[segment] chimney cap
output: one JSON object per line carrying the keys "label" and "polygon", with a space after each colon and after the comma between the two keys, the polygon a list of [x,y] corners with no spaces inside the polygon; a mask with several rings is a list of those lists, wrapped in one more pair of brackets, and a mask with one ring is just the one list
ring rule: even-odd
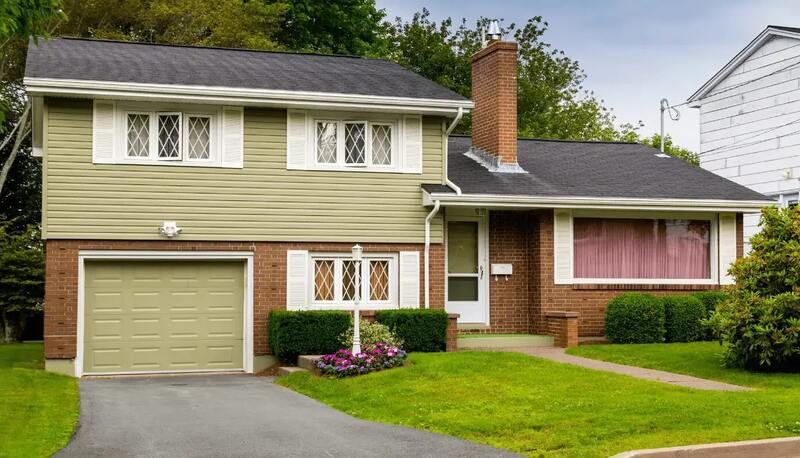
{"label": "chimney cap", "polygon": [[499,24],[499,21],[495,19],[490,22],[487,33],[489,36],[489,41],[496,41],[501,39],[501,32]]}

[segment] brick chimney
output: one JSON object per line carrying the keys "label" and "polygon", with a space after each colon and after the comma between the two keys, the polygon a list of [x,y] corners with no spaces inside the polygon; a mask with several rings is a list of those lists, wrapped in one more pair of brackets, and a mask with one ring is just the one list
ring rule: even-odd
{"label": "brick chimney", "polygon": [[517,167],[517,53],[518,47],[515,42],[507,42],[496,39],[472,56],[472,99],[475,105],[472,114],[472,140],[473,146],[499,159],[498,166]]}

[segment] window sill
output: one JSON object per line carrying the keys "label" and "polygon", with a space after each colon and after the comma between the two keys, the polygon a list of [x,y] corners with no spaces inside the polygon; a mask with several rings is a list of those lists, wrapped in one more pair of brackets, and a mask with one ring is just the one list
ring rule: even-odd
{"label": "window sill", "polygon": [[[287,310],[292,311],[308,311],[315,310],[313,311],[326,310],[339,310],[354,311],[354,305],[340,304],[337,305],[311,305],[299,307],[287,307]],[[393,304],[363,304],[359,306],[360,311],[389,310],[394,310],[402,308],[410,308],[408,307],[403,307]]]}
{"label": "window sill", "polygon": [[193,162],[171,161],[158,161],[144,160],[140,161],[130,160],[120,160],[122,161],[106,162],[94,162],[93,165],[113,165],[136,166],[156,166],[179,167],[221,168],[234,169],[242,169],[244,165],[225,165],[214,162]]}
{"label": "window sill", "polygon": [[703,284],[619,284],[603,284],[599,283],[595,284],[571,284],[573,290],[662,290],[691,291],[714,290],[722,288],[719,284],[713,284],[709,283]]}

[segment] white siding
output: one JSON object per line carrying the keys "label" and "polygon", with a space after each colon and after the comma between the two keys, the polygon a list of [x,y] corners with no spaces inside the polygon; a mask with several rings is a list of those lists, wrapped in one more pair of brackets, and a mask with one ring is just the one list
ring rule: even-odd
{"label": "white siding", "polygon": [[[766,42],[714,88],[700,103],[701,166],[731,180],[767,195],[798,191],[800,187],[800,111],[800,40],[787,37],[774,37]],[[745,249],[749,249],[749,239],[757,230],[758,215],[744,215],[744,233]]]}

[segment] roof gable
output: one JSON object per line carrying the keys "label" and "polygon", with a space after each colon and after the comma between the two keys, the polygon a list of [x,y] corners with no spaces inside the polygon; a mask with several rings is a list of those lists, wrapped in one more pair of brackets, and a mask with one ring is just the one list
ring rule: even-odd
{"label": "roof gable", "polygon": [[782,37],[793,39],[800,40],[800,28],[769,25],[742,50],[738,53],[721,69],[688,98],[688,102],[696,102],[708,96],[713,90],[716,87],[723,82],[738,68],[746,61],[770,42],[777,37]]}

